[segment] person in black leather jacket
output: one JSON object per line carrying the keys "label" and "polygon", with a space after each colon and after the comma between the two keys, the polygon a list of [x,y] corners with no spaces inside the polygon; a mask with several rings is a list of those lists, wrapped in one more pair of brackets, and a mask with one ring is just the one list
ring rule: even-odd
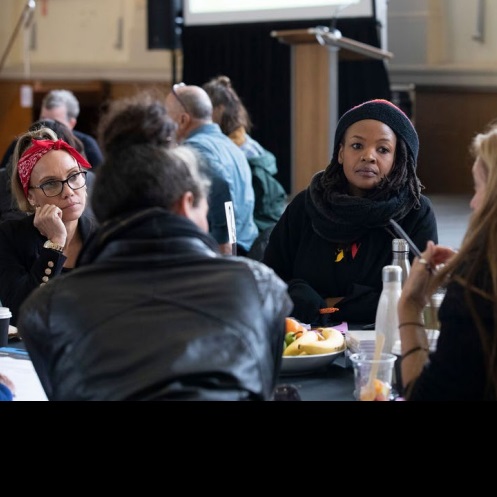
{"label": "person in black leather jacket", "polygon": [[285,284],[271,269],[259,262],[241,257],[220,255],[217,242],[207,233],[207,200],[209,182],[198,167],[198,156],[190,148],[182,146],[167,149],[157,138],[169,121],[168,116],[148,115],[125,119],[134,103],[130,101],[126,107],[116,103],[101,120],[98,136],[106,158],[97,176],[92,197],[93,210],[101,225],[82,251],[77,269],[35,291],[22,306],[18,328],[49,400],[272,400],[281,363],[286,318],[292,306]]}

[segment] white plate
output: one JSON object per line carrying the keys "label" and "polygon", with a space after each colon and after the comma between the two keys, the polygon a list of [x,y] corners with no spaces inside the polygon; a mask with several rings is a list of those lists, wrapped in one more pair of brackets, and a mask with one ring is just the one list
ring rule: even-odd
{"label": "white plate", "polygon": [[327,354],[292,356],[283,356],[280,374],[285,375],[309,374],[324,367],[329,365],[347,349],[344,345],[343,350]]}

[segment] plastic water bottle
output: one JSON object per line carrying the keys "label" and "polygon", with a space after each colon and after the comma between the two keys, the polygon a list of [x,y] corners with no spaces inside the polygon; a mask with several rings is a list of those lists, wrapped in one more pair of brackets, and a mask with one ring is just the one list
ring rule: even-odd
{"label": "plastic water bottle", "polygon": [[402,269],[401,286],[403,287],[405,281],[409,275],[410,270],[409,251],[409,246],[406,240],[402,238],[392,239],[392,265],[400,266]]}
{"label": "plastic water bottle", "polygon": [[397,305],[401,294],[402,267],[396,265],[383,266],[382,273],[382,277],[383,287],[378,304],[375,321],[375,326],[376,336],[380,333],[384,334],[385,338],[383,352],[388,353],[392,353],[393,346],[399,338]]}

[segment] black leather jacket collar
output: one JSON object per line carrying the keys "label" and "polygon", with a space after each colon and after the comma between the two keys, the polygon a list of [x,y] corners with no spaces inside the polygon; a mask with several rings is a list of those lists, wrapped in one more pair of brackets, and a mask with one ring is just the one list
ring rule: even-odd
{"label": "black leather jacket collar", "polygon": [[189,251],[215,255],[218,251],[218,244],[210,235],[204,232],[188,219],[170,212],[163,208],[155,207],[127,213],[103,223],[94,234],[81,252],[78,264],[82,265],[99,260],[105,259],[116,254],[122,255],[138,253],[143,253],[143,245],[146,244],[147,252],[176,252],[181,248],[183,254]]}

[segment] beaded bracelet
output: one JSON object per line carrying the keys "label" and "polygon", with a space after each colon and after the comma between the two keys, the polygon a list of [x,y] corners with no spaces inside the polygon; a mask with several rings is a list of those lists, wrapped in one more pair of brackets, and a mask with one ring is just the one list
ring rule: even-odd
{"label": "beaded bracelet", "polygon": [[427,352],[429,352],[429,349],[425,347],[419,346],[417,346],[409,350],[401,356],[401,360],[405,359],[405,358],[413,353],[414,353],[421,350]]}
{"label": "beaded bracelet", "polygon": [[398,326],[399,329],[404,326],[416,326],[424,328],[425,326],[424,324],[417,322],[402,322],[404,323],[400,323]]}

